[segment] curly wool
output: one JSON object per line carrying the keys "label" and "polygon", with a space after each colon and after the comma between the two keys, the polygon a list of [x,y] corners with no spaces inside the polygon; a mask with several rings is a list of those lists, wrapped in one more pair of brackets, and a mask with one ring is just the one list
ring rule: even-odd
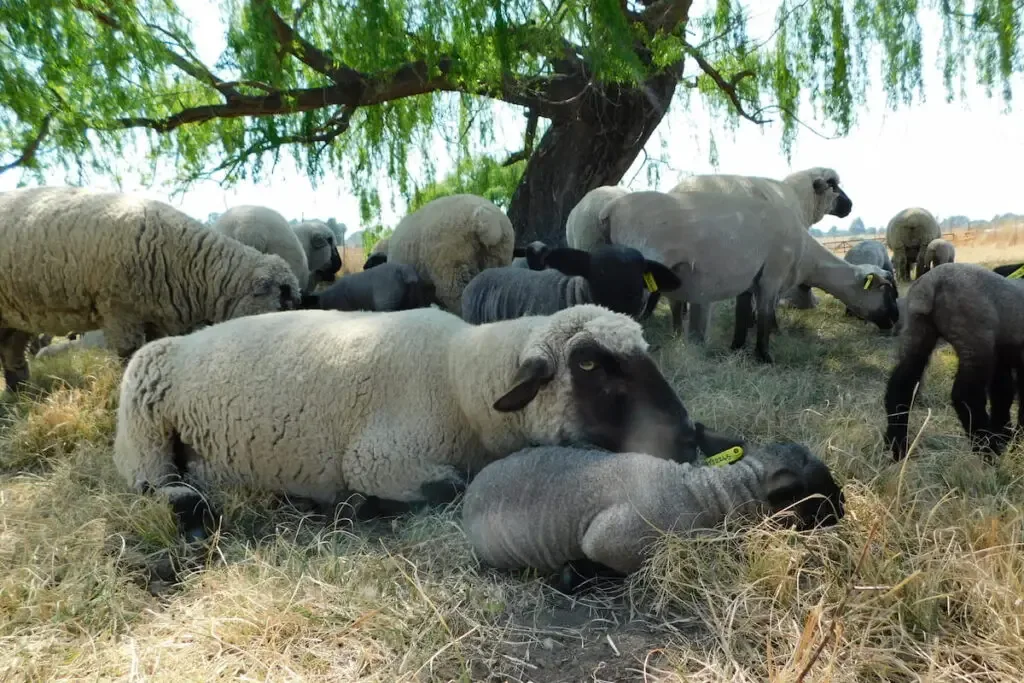
{"label": "curly wool", "polygon": [[303,246],[287,221],[281,214],[267,207],[254,205],[239,205],[229,209],[213,223],[212,228],[264,254],[276,254],[285,260],[300,283],[305,283],[309,277],[310,269]]}
{"label": "curly wool", "polygon": [[629,193],[624,187],[608,185],[596,188],[588,192],[576,205],[570,212],[566,221],[566,240],[569,247],[589,251],[601,244],[610,244],[610,236],[604,231],[600,218],[600,213],[608,203]]}

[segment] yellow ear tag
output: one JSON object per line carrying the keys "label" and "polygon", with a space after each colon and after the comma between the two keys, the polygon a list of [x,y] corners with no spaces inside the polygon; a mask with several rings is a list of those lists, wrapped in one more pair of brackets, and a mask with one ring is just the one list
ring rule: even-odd
{"label": "yellow ear tag", "polygon": [[873,281],[874,274],[870,273],[867,276],[864,287],[862,288],[865,290],[869,289]]}
{"label": "yellow ear tag", "polygon": [[1016,270],[1007,277],[1007,279],[1021,279],[1024,275],[1024,266],[1022,266]]}
{"label": "yellow ear tag", "polygon": [[654,293],[658,290],[657,285],[653,276],[650,272],[646,272],[642,275],[649,292]]}
{"label": "yellow ear tag", "polygon": [[711,456],[705,458],[705,464],[711,466],[719,466],[727,464],[732,464],[743,458],[744,453],[743,448],[739,446],[735,446]]}

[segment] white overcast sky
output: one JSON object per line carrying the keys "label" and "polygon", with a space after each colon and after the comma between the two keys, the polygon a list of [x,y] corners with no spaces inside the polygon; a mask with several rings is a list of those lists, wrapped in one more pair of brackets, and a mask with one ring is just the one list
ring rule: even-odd
{"label": "white overcast sky", "polygon": [[[1020,160],[1024,158],[1024,116],[1018,107],[1006,114],[998,89],[988,99],[982,89],[968,84],[968,101],[945,104],[938,55],[941,26],[938,16],[924,11],[921,20],[924,44],[926,102],[893,112],[886,109],[881,87],[870,87],[868,105],[858,113],[858,124],[845,139],[824,139],[807,130],[801,130],[789,165],[779,149],[779,128],[743,122],[734,137],[712,121],[695,96],[690,111],[674,106],[647,145],[654,154],[667,142],[669,168],[663,169],[658,186],[648,187],[642,154],[621,181],[633,189],[669,189],[683,174],[719,172],[781,177],[794,170],[821,165],[836,168],[855,206],[847,220],[828,216],[819,224],[824,230],[834,224],[843,229],[858,216],[869,226],[883,226],[894,213],[909,205],[925,206],[941,218],[959,213],[983,220],[1005,212],[1024,213]],[[348,225],[349,234],[361,228],[357,205],[343,180],[329,175],[315,190],[284,154],[272,178],[224,189],[212,182],[196,185],[186,195],[172,198],[162,187],[145,188],[124,178],[122,188],[167,201],[199,219],[237,204],[254,203],[272,207],[288,217],[336,218]],[[225,44],[217,4],[203,0],[177,0],[194,23],[193,36],[203,60],[212,65]],[[775,15],[778,0],[757,0],[747,32],[752,37],[765,36]],[[499,116],[498,131],[507,131],[507,150],[520,148],[523,116],[512,107]],[[717,170],[708,162],[707,133],[715,129],[719,161]],[[381,222],[392,225],[405,210],[400,200],[397,214],[386,202]],[[0,177],[0,190],[14,188],[19,175],[11,171]],[[438,142],[438,173],[445,171],[447,155]],[[1013,81],[1017,102],[1024,92],[1024,77]],[[811,120],[808,106],[801,114],[815,130],[828,130]],[[691,15],[697,16],[710,0],[696,1]],[[58,173],[47,179],[56,185],[64,182]],[[95,186],[115,188],[112,182],[96,181]]]}

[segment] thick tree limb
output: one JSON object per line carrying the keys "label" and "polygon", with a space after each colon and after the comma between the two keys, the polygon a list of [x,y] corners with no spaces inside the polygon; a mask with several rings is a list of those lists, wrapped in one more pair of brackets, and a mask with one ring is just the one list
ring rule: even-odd
{"label": "thick tree limb", "polygon": [[42,121],[38,132],[28,143],[17,158],[11,162],[0,166],[0,175],[15,168],[26,165],[32,162],[42,142],[49,133],[49,128],[54,114],[50,113],[45,116]]}
{"label": "thick tree limb", "polygon": [[753,71],[745,70],[735,74],[728,80],[695,49],[686,43],[687,53],[693,58],[704,73],[713,80],[719,89],[723,91],[730,100],[739,115],[754,123],[761,124],[768,123],[768,120],[747,112],[739,95],[735,88],[741,80],[757,75]]}
{"label": "thick tree limb", "polygon": [[529,158],[533,151],[536,135],[539,117],[536,111],[530,110],[528,114],[527,128],[526,129],[523,149],[509,156],[502,164],[503,167],[510,166],[518,162]]}

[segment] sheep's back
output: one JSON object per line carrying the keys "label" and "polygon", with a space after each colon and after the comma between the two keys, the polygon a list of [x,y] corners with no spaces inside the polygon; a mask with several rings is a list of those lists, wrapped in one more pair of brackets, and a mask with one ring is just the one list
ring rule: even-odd
{"label": "sheep's back", "polygon": [[916,246],[923,248],[933,239],[941,236],[941,230],[934,216],[925,209],[918,207],[909,207],[896,214],[887,225],[886,237],[889,247],[893,249]]}

